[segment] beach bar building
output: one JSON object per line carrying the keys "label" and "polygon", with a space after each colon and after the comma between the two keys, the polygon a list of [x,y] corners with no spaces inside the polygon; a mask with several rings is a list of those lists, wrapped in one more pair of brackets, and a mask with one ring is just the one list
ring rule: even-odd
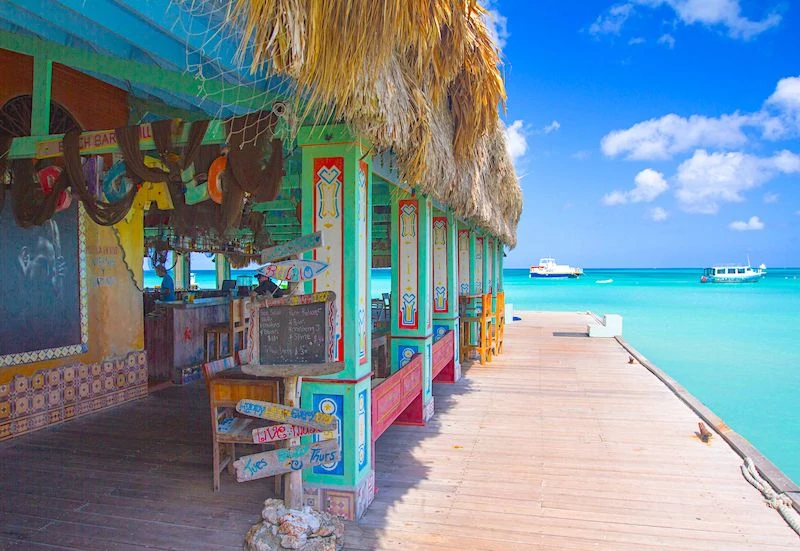
{"label": "beach bar building", "polygon": [[[432,384],[457,382],[463,355],[478,349],[482,363],[501,346],[503,249],[513,246],[523,200],[497,113],[505,98],[498,57],[477,2],[340,1],[300,2],[209,0],[6,0],[0,4],[0,228],[0,440],[7,440],[146,396],[164,382],[189,384],[205,370],[213,406],[216,370],[233,366],[251,347],[258,312],[247,310],[249,284],[226,285],[232,269],[270,260],[296,262],[302,273],[289,276],[292,296],[274,305],[298,305],[307,297],[326,297],[324,362],[339,365],[337,372],[303,376],[297,406],[336,417],[340,450],[335,460],[303,470],[302,502],[351,519],[361,517],[374,496],[374,443],[391,423],[423,424],[436,414]],[[189,258],[194,251],[215,257],[219,290],[205,293],[191,289]],[[144,285],[143,260],[172,270],[178,295],[171,303]],[[236,397],[281,401],[287,383],[267,377],[269,391],[238,383]],[[219,474],[216,418],[208,408],[214,442],[208,439],[208,493]],[[391,294],[372,297],[372,267],[391,267]],[[195,382],[196,394],[205,400],[207,389]],[[216,484],[237,484],[229,475]],[[494,311],[494,326],[484,321]]]}

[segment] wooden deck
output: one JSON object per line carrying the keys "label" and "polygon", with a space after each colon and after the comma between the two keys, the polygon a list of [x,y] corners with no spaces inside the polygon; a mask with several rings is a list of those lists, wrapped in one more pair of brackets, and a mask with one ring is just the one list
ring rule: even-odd
{"label": "wooden deck", "polygon": [[699,419],[641,364],[628,365],[628,355],[614,339],[590,339],[581,335],[589,318],[579,314],[526,313],[522,322],[506,326],[505,354],[487,366],[471,365],[458,385],[435,385],[436,413],[428,427],[392,427],[376,442],[378,497],[363,519],[347,526],[347,549],[476,549],[681,549],[799,549],[800,539],[740,475],[740,458],[717,436],[707,445],[694,436]]}
{"label": "wooden deck", "polygon": [[[347,549],[460,550],[487,549],[798,549],[800,540],[739,474],[739,458],[719,437],[706,446],[694,437],[698,418],[641,365],[627,365],[628,356],[614,339],[590,339],[578,335],[587,319],[578,314],[523,314],[526,321],[506,326],[505,354],[486,367],[470,366],[460,384],[434,386],[437,414],[427,427],[391,427],[377,442],[377,485],[380,493],[363,520],[347,524]],[[219,495],[212,492],[209,421],[205,388],[200,383],[158,391],[144,399],[0,444],[0,550],[43,550],[240,549],[246,529],[258,519],[262,500],[271,495],[271,480],[237,484],[225,474]]]}
{"label": "wooden deck", "polygon": [[245,532],[259,519],[263,499],[273,496],[271,478],[240,485],[229,475],[223,475],[221,489],[217,495],[212,492],[211,444],[208,398],[202,380],[189,385],[169,388],[153,393],[146,399],[126,404],[0,444],[0,550],[112,550],[119,551],[151,549],[200,550],[241,550]]}

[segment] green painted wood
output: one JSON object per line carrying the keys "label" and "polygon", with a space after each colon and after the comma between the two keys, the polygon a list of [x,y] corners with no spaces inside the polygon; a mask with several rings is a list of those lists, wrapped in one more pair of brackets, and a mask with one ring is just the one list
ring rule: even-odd
{"label": "green painted wood", "polygon": [[[15,138],[12,142],[8,158],[15,159],[36,157],[36,147],[39,142],[52,141],[59,141],[63,139],[63,133],[46,135]],[[211,120],[203,140],[203,145],[209,145],[225,143],[227,135],[222,121]],[[119,152],[119,148],[115,143],[108,146],[93,148],[91,154],[102,154]],[[176,145],[183,145],[188,141],[189,131],[189,125],[184,125],[181,136],[175,141]],[[155,145],[152,138],[140,141],[140,150],[155,150]]]}
{"label": "green painted wood", "polygon": [[52,61],[43,55],[39,54],[34,56],[33,73],[32,105],[31,132],[32,135],[45,135],[49,134],[51,91],[52,77]]}
{"label": "green painted wood", "polygon": [[258,212],[266,212],[284,210],[289,210],[294,211],[296,208],[296,203],[290,200],[283,199],[281,200],[276,200],[268,202],[258,203],[254,204],[251,211]]}

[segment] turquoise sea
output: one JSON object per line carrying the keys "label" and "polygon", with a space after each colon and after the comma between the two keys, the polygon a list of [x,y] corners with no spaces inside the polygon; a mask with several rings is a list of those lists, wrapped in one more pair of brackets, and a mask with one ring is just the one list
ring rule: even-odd
{"label": "turquoise sea", "polygon": [[[530,279],[526,269],[508,269],[503,272],[506,299],[517,313],[527,310],[567,311],[592,311],[598,314],[617,313],[623,315],[623,336],[633,346],[687,389],[766,455],[793,480],[800,483],[800,269],[771,269],[762,282],[747,284],[701,284],[699,280],[702,270],[696,269],[587,269],[583,277],[575,280],[552,280]],[[390,290],[390,270],[379,269],[372,272],[372,296],[377,297]],[[197,271],[196,282],[202,288],[215,288],[214,271]],[[146,272],[146,285],[153,286],[159,281],[151,272]],[[234,271],[233,275],[252,275],[252,270]],[[614,281],[607,284],[596,283],[609,278]]]}

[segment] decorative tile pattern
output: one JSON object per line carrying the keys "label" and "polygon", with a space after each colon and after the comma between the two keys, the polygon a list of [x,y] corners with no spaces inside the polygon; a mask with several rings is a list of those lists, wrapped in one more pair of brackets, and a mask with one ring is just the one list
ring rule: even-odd
{"label": "decorative tile pattern", "polygon": [[321,487],[304,484],[303,491],[303,503],[318,510],[322,510],[349,520],[356,520],[363,515],[375,497],[375,476],[373,470],[355,487]]}
{"label": "decorative tile pattern", "polygon": [[147,360],[145,351],[136,351],[124,358],[110,359],[91,365],[80,364],[64,365],[55,368],[37,371],[31,376],[17,375],[7,384],[0,385],[0,440],[10,438],[69,419],[131,400],[147,396]]}

